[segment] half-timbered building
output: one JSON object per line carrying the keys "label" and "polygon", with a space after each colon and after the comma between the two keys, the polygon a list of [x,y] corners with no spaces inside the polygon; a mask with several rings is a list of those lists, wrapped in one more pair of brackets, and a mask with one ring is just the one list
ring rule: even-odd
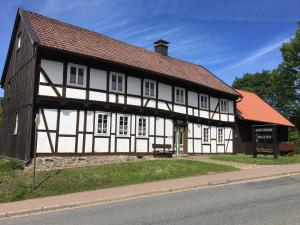
{"label": "half-timbered building", "polygon": [[[149,50],[122,42],[98,33],[68,24],[31,12],[19,9],[17,13],[7,57],[2,76],[1,84],[5,91],[4,118],[1,135],[1,153],[11,157],[27,160],[31,158],[34,150],[41,155],[124,154],[152,154],[154,144],[170,144],[177,154],[216,153],[233,153],[233,129],[235,125],[235,102],[239,94],[202,66],[176,59],[168,55],[168,42],[163,40],[154,41],[154,51]],[[38,128],[34,125],[38,121]]]}

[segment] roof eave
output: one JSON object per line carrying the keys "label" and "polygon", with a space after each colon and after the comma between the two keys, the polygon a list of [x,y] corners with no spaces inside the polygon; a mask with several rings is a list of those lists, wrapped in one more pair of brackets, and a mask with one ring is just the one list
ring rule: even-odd
{"label": "roof eave", "polygon": [[30,38],[32,44],[35,45],[39,42],[38,41],[37,37],[33,31],[31,26],[26,15],[25,14],[23,9],[22,8],[18,8],[16,15],[14,24],[10,40],[10,42],[6,58],[4,66],[2,73],[0,84],[3,89],[3,87],[6,76],[7,69],[10,57],[14,46],[13,47],[14,42],[14,38],[16,34],[20,21],[22,20],[24,23],[25,28]]}

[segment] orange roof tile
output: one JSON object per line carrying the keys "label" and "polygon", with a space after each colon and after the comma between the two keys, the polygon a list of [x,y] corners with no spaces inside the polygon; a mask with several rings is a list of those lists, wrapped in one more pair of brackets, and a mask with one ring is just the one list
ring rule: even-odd
{"label": "orange roof tile", "polygon": [[237,100],[237,109],[243,119],[247,120],[263,122],[276,124],[293,127],[295,126],[281,114],[261,98],[254,93],[249,92],[247,91],[235,89],[242,97],[242,99]]}
{"label": "orange roof tile", "polygon": [[75,53],[79,53],[85,55],[120,63],[154,72],[168,76],[193,82],[206,87],[233,95],[238,98],[238,93],[224,82],[215,76],[203,67],[198,65],[173,58],[168,56],[164,56],[158,53],[139,47],[122,42],[101,34],[49,18],[29,11],[24,11],[24,15],[26,16],[34,34],[35,34],[39,45]]}

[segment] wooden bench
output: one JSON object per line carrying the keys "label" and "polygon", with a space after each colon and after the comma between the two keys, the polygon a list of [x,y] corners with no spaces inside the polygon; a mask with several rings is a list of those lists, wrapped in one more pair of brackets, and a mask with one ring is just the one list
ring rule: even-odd
{"label": "wooden bench", "polygon": [[296,148],[295,144],[292,142],[280,142],[279,145],[279,150],[281,155],[286,155],[293,156],[294,153]]}
{"label": "wooden bench", "polygon": [[172,147],[171,144],[152,144],[152,148],[154,149],[153,152],[155,157],[160,156],[165,156],[170,158],[172,157],[174,152],[171,148]]}

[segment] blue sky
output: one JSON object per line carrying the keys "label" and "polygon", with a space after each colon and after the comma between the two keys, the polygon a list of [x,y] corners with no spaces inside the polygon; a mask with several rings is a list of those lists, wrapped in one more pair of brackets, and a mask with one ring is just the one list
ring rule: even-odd
{"label": "blue sky", "polygon": [[[227,83],[231,85],[235,77],[239,77],[248,72],[256,72],[266,69],[270,70],[276,67],[281,61],[280,47],[283,42],[287,42],[294,34],[297,27],[297,22],[300,18],[300,0],[197,0],[159,0],[155,1],[143,0],[96,0],[84,1],[74,0],[70,1],[54,0],[43,1],[25,0],[6,1],[0,0],[1,7],[0,16],[0,71],[2,71],[6,56],[9,42],[17,8],[20,7],[60,20],[111,36],[122,41],[150,49],[154,49],[152,43],[156,40],[162,38],[170,41],[169,55],[204,66]],[[1,89],[0,95],[4,95]]]}

